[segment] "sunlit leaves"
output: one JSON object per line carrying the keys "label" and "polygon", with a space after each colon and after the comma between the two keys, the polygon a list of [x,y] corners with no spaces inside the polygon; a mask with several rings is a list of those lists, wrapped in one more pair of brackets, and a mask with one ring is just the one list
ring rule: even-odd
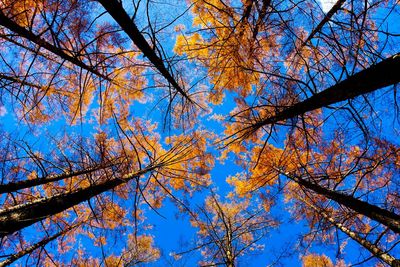
{"label": "sunlit leaves", "polygon": [[[245,21],[241,20],[240,13],[229,6],[229,2],[217,1],[194,1],[192,11],[195,17],[193,21],[194,26],[200,28],[199,31],[189,35],[179,35],[176,42],[175,51],[179,54],[185,54],[190,59],[195,60],[207,67],[212,86],[209,98],[212,103],[217,104],[221,104],[224,94],[224,90],[228,90],[236,92],[243,97],[249,96],[253,91],[253,87],[258,85],[260,78],[259,73],[254,71],[257,64],[267,56],[271,47],[276,47],[274,36],[267,38],[257,39],[254,33],[252,26]],[[257,28],[257,31],[266,30]]]}
{"label": "sunlit leaves", "polygon": [[219,264],[223,262],[228,266],[232,266],[238,261],[241,256],[255,251],[264,249],[264,245],[258,243],[260,239],[266,235],[269,229],[278,225],[270,216],[260,203],[255,200],[237,198],[233,193],[226,197],[226,201],[222,201],[218,195],[213,194],[205,200],[204,206],[198,208],[190,213],[192,226],[198,228],[197,234],[199,237],[198,243],[195,249],[200,249],[203,259],[199,264]]}
{"label": "sunlit leaves", "polygon": [[[97,265],[124,266],[156,261],[161,255],[152,232],[148,212],[162,213],[168,199],[187,215],[198,233],[192,252],[199,250],[205,264],[223,264],[232,267],[242,255],[263,250],[266,233],[277,225],[269,213],[289,211],[292,220],[307,227],[300,244],[304,249],[303,266],[334,266],[328,256],[311,253],[315,244],[336,244],[339,258],[354,239],[364,247],[367,242],[383,248],[375,257],[397,249],[398,239],[383,220],[333,197],[333,193],[374,206],[392,215],[399,213],[398,175],[400,154],[396,139],[398,122],[388,122],[382,114],[389,113],[396,119],[397,96],[394,88],[375,88],[375,95],[346,95],[363,80],[354,81],[340,100],[332,102],[322,94],[321,103],[310,104],[306,101],[347,80],[362,69],[373,70],[388,54],[395,55],[398,41],[397,28],[391,26],[398,13],[396,1],[340,1],[333,12],[324,13],[315,1],[230,1],[212,0],[188,1],[186,13],[169,15],[167,20],[151,15],[165,12],[154,1],[120,2],[116,1],[16,1],[1,1],[0,58],[0,106],[8,111],[1,116],[18,124],[15,131],[0,137],[1,193],[1,214],[8,225],[0,233],[10,233],[1,243],[0,256],[8,257],[39,243],[26,262],[32,265]],[[197,192],[211,187],[216,191],[203,191],[205,203],[196,206]],[[112,15],[114,11],[125,16],[125,24]],[[376,83],[386,74],[377,71]],[[32,222],[25,231],[22,221]],[[185,256],[183,252],[174,254],[177,258]],[[33,231],[38,234],[37,238],[28,234]],[[386,129],[387,124],[395,127],[390,131]],[[49,239],[59,233],[58,240]],[[337,266],[343,266],[344,262],[336,261]],[[13,224],[23,225],[14,230]],[[290,108],[296,109],[282,116]]]}
{"label": "sunlit leaves", "polygon": [[302,262],[303,262],[302,266],[305,267],[333,267],[332,261],[326,256],[325,255],[309,254],[307,255],[302,257]]}

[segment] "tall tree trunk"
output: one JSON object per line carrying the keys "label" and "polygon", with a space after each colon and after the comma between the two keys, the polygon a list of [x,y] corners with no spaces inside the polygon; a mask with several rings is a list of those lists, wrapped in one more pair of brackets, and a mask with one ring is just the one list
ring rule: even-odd
{"label": "tall tree trunk", "polygon": [[119,25],[122,29],[130,38],[133,42],[139,49],[149,60],[154,66],[179,93],[186,99],[192,102],[190,98],[184,90],[178,83],[172,75],[165,66],[163,61],[155,52],[149,45],[144,37],[135,24],[126,12],[123,7],[121,2],[117,0],[97,0],[113,18]]}
{"label": "tall tree trunk", "polygon": [[114,163],[109,165],[101,165],[95,166],[81,170],[72,172],[67,172],[62,174],[43,177],[20,181],[7,183],[8,184],[0,184],[0,194],[13,192],[19,190],[45,184],[70,178],[81,175],[93,173],[93,172],[106,169],[116,165]]}
{"label": "tall tree trunk", "polygon": [[155,165],[134,173],[132,173],[121,178],[114,178],[98,184],[92,185],[86,188],[59,194],[48,198],[47,197],[38,199],[32,202],[11,207],[6,209],[0,210],[0,238],[4,237],[44,219],[49,217],[90,199],[95,196],[105,192],[144,174],[153,171],[160,166]]}
{"label": "tall tree trunk", "polygon": [[300,49],[306,45],[310,40],[314,38],[314,37],[322,28],[326,23],[330,21],[334,14],[336,14],[345,2],[347,0],[338,0],[332,7],[329,11],[325,16],[323,20],[315,27],[307,38],[302,44],[300,48]]}
{"label": "tall tree trunk", "polygon": [[400,82],[400,54],[395,55],[367,68],[339,83],[327,89],[289,107],[287,107],[270,117],[265,118],[243,129],[242,132],[247,131],[253,132],[262,127],[299,116],[307,112],[311,111],[350,99]]}
{"label": "tall tree trunk", "polygon": [[364,201],[355,198],[351,196],[328,189],[319,185],[306,180],[302,178],[283,171],[276,168],[279,173],[284,175],[293,181],[306,188],[312,191],[329,199],[333,200],[341,205],[353,210],[358,213],[378,222],[386,226],[390,229],[396,233],[400,233],[400,215],[381,208]]}
{"label": "tall tree trunk", "polygon": [[225,230],[227,231],[226,236],[226,261],[227,267],[234,267],[234,258],[235,256],[233,250],[233,235],[231,226],[229,223],[229,227]]}
{"label": "tall tree trunk", "polygon": [[61,231],[60,231],[53,235],[47,237],[35,244],[26,248],[19,252],[10,256],[5,260],[1,262],[0,263],[0,267],[8,266],[19,259],[31,253],[37,249],[38,249],[45,246],[52,241],[65,234],[75,228],[82,224],[78,223],[70,226]]}
{"label": "tall tree trunk", "polygon": [[252,36],[254,40],[257,36],[259,31],[260,26],[263,25],[264,21],[264,17],[265,18],[267,14],[267,10],[268,8],[271,4],[271,0],[262,0],[262,6],[257,19],[256,24],[254,28],[253,34]]}
{"label": "tall tree trunk", "polygon": [[395,258],[389,254],[383,251],[377,246],[373,244],[350,229],[346,227],[342,224],[338,222],[327,214],[325,211],[317,207],[306,200],[302,199],[302,201],[312,208],[326,220],[348,236],[355,241],[372,253],[376,257],[380,259],[391,266],[400,267],[400,260]]}
{"label": "tall tree trunk", "polygon": [[55,46],[43,39],[39,36],[30,31],[23,27],[22,27],[15,22],[9,18],[0,10],[0,24],[9,30],[26,39],[34,43],[40,47],[42,47],[60,57],[65,60],[102,78],[110,82],[110,78],[109,78],[92,67],[87,65],[80,60],[65,53],[62,49]]}

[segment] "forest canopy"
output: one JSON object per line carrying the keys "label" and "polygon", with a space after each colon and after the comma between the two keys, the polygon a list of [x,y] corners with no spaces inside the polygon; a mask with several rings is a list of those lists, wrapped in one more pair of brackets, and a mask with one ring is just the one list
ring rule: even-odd
{"label": "forest canopy", "polygon": [[400,266],[400,101],[397,91],[400,78],[400,2],[396,0],[278,0],[0,0],[0,266],[277,266],[333,267],[352,266]]}

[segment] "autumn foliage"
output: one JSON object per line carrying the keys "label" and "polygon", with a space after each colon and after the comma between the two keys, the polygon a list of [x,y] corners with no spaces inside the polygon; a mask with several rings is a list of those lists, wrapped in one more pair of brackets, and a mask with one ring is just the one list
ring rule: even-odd
{"label": "autumn foliage", "polygon": [[[106,0],[1,0],[0,8],[0,266],[15,264],[26,266],[130,266],[153,264],[163,265],[238,266],[242,263],[314,267],[348,266],[354,264],[369,266],[400,266],[400,161],[398,88],[400,64],[399,32],[400,4],[394,0],[348,1],[306,1],[243,0],[132,1]],[[157,226],[165,219],[162,213],[172,211],[190,229],[176,235],[186,235],[183,243],[162,247]],[[276,240],[277,233],[292,233],[290,240]]]}

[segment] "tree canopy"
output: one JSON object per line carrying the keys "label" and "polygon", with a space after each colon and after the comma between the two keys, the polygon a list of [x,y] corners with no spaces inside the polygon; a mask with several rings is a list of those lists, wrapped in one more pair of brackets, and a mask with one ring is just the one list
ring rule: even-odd
{"label": "tree canopy", "polygon": [[[1,0],[0,9],[0,265],[36,266],[258,266],[262,265],[275,266],[400,266],[400,113],[397,90],[400,79],[400,2],[396,0],[335,1],[317,0],[162,0]],[[163,242],[160,225],[175,221],[168,231],[182,238]]]}

